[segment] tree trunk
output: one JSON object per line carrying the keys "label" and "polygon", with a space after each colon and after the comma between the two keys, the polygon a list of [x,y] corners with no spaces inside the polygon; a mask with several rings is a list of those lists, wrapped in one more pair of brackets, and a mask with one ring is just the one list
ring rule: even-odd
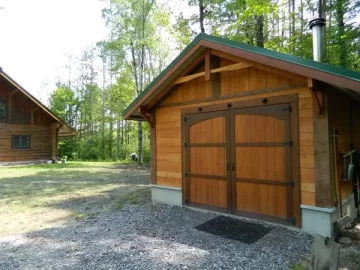
{"label": "tree trunk", "polygon": [[255,16],[256,22],[256,46],[263,47],[264,47],[264,16],[262,15],[258,16]]}
{"label": "tree trunk", "polygon": [[119,159],[120,149],[120,121],[121,120],[117,119],[117,126],[116,141],[116,159]]}
{"label": "tree trunk", "polygon": [[128,123],[127,134],[127,145],[130,145],[130,137],[131,127],[131,123]]}
{"label": "tree trunk", "polygon": [[114,158],[113,157],[112,155],[112,151],[113,145],[112,147],[113,135],[113,114],[114,113],[110,112],[110,119],[109,130],[109,134],[108,149],[109,147],[108,151],[110,159]]}
{"label": "tree trunk", "polygon": [[121,123],[121,146],[122,146],[126,143],[124,139],[124,131],[125,129],[125,134],[126,136],[126,132],[125,127],[126,129],[126,123],[122,118]]}
{"label": "tree trunk", "polygon": [[342,0],[337,0],[336,3],[336,18],[338,30],[338,34],[337,38],[338,40],[339,54],[339,62],[340,66],[345,67],[347,66],[346,43],[344,39],[345,28],[344,19],[344,1]]}
{"label": "tree trunk", "polygon": [[203,0],[199,0],[199,17],[200,27],[201,33],[205,33],[204,24],[204,9],[205,9],[204,5]]}
{"label": "tree trunk", "polygon": [[281,37],[281,46],[279,47],[284,48],[285,31],[285,29],[286,25],[285,27],[286,20],[285,13],[285,7],[283,7],[282,10],[282,22]]}
{"label": "tree trunk", "polygon": [[143,157],[142,153],[143,149],[143,134],[142,121],[138,121],[138,164],[141,165],[142,165],[143,161]]}
{"label": "tree trunk", "polygon": [[102,134],[102,159],[105,159],[105,60],[106,62],[105,57],[106,56],[102,56],[103,66],[103,81],[102,98],[102,120],[101,124]]}
{"label": "tree trunk", "polygon": [[292,7],[292,11],[291,15],[292,23],[292,36],[293,40],[292,41],[293,43],[292,48],[292,52],[295,53],[296,44],[294,43],[296,43],[294,39],[295,37],[295,0],[293,0],[291,1]]}
{"label": "tree trunk", "polygon": [[[326,42],[326,40],[331,40],[332,38],[331,34],[332,24],[332,18],[333,4],[332,0],[330,0],[329,3],[328,9],[328,13],[329,19],[327,20],[328,24],[328,30],[323,34],[326,34],[326,37],[324,41]],[[328,46],[325,45],[324,52],[324,58],[326,62],[329,62],[329,56],[328,58],[329,53],[328,50]]]}
{"label": "tree trunk", "polygon": [[290,41],[292,34],[292,29],[291,24],[292,26],[291,21],[292,23],[291,14],[291,1],[289,0],[288,3],[288,17],[289,15],[288,20],[289,18],[288,23],[288,27],[289,37],[289,41]]}

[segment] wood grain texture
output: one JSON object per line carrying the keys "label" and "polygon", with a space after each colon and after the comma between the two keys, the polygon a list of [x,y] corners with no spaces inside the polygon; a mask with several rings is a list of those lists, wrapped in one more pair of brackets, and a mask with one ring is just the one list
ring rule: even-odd
{"label": "wood grain texture", "polygon": [[[235,153],[236,163],[236,178],[245,179],[256,179],[264,181],[286,181],[285,170],[285,154],[284,147],[258,147],[236,147]],[[236,184],[237,211],[245,211],[275,217],[286,218],[287,198],[285,186],[276,186],[269,184],[264,184],[240,182]],[[245,115],[235,115],[235,143],[271,143],[284,141],[284,121],[269,116],[257,115]]]}
{"label": "wood grain texture", "polygon": [[[300,152],[299,157],[302,161],[300,180],[305,183],[313,180],[314,164],[314,143],[313,130],[309,125],[309,121],[312,121],[313,113],[312,115],[313,105],[311,95],[306,87],[298,89],[286,90],[240,97],[229,97],[225,99],[214,100],[198,103],[197,100],[201,97],[211,97],[211,85],[202,78],[195,84],[196,79],[187,83],[181,84],[180,87],[163,100],[161,104],[172,104],[177,101],[187,100],[189,101],[193,100],[194,104],[191,104],[160,108],[156,109],[156,116],[161,119],[155,128],[157,132],[163,131],[157,143],[157,155],[177,153],[181,157],[181,110],[188,108],[197,108],[203,106],[219,104],[227,104],[233,102],[267,98],[271,97],[298,94],[299,119],[300,123],[299,128]],[[220,73],[220,83],[221,95],[234,94],[249,90],[249,70],[253,68],[249,68],[245,70],[233,71]],[[279,74],[266,71],[266,78],[265,87],[272,85],[281,84],[285,84],[293,82],[294,78],[285,77],[286,73]],[[301,203],[309,205],[315,205],[314,201],[315,193],[307,191],[301,191]],[[176,166],[171,163],[169,168],[165,168],[160,170],[170,172],[174,168],[178,168],[173,172],[181,174],[181,166]],[[221,59],[221,65],[226,65],[233,64],[236,62]],[[236,136],[249,136],[245,134]],[[266,138],[268,141],[272,138]],[[255,81],[250,83],[255,84]],[[254,68],[256,76],[256,69]]]}
{"label": "wood grain texture", "polygon": [[[56,154],[53,143],[56,138],[51,126],[22,125],[8,124],[0,123],[0,162],[24,161],[31,160],[48,160],[52,159],[52,156]],[[12,149],[11,142],[11,135],[31,135],[31,149]]]}

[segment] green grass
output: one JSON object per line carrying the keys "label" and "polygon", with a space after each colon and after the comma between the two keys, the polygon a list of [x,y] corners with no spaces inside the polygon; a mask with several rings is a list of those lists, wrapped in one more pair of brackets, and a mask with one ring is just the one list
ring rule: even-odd
{"label": "green grass", "polygon": [[43,228],[57,226],[73,219],[82,219],[95,214],[106,211],[111,211],[115,208],[119,209],[120,201],[124,204],[133,204],[138,202],[137,190],[148,189],[149,177],[149,171],[137,166],[111,162],[70,162],[66,163],[0,168],[0,224],[0,235],[6,235],[25,232]]}
{"label": "green grass", "polygon": [[306,270],[309,269],[304,266],[300,264],[292,266],[291,270]]}
{"label": "green grass", "polygon": [[150,190],[147,188],[143,188],[131,192],[122,194],[115,204],[115,210],[121,210],[127,204],[143,204],[149,201],[151,196]]}
{"label": "green grass", "polygon": [[88,217],[89,217],[89,215],[79,212],[74,212],[73,214],[72,212],[72,217],[76,220],[84,219]]}

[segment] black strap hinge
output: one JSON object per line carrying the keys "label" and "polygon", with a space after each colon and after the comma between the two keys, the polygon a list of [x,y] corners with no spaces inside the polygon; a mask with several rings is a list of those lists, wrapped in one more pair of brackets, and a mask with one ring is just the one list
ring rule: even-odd
{"label": "black strap hinge", "polygon": [[189,145],[185,142],[184,145],[185,148]]}
{"label": "black strap hinge", "polygon": [[291,140],[289,141],[283,142],[283,146],[287,146],[292,147],[293,145],[293,141]]}
{"label": "black strap hinge", "polygon": [[190,117],[184,116],[184,122],[187,122],[185,121],[190,120]]}
{"label": "black strap hinge", "polygon": [[295,182],[293,181],[290,181],[286,182],[286,184],[287,185],[293,188],[295,187]]}
{"label": "black strap hinge", "polygon": [[186,178],[189,176],[188,172],[184,172],[186,173],[184,174]]}

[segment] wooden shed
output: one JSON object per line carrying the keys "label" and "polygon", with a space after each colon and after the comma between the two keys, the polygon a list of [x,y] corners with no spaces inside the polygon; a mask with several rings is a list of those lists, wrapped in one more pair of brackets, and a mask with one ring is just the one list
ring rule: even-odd
{"label": "wooden shed", "polygon": [[0,165],[4,165],[45,162],[58,159],[58,138],[62,136],[76,136],[76,131],[50,110],[22,87],[6,73],[0,67]]}
{"label": "wooden shed", "polygon": [[[340,218],[338,198],[342,198],[342,214],[352,217],[356,216],[352,181],[338,181],[335,163],[334,132],[338,133],[339,153],[345,153],[360,146],[360,73],[334,66],[204,34],[200,34],[145,90],[124,112],[125,119],[148,121],[151,127],[152,173],[152,201],[206,209],[299,227],[308,232],[329,236],[333,235],[333,222]],[[337,182],[342,187],[340,195]]]}

